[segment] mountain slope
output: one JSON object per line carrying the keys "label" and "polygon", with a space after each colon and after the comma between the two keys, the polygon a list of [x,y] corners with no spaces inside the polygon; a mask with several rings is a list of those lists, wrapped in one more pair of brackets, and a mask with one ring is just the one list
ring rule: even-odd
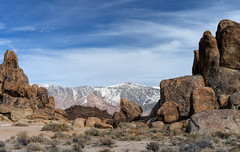
{"label": "mountain slope", "polygon": [[72,88],[68,87],[64,87],[51,85],[41,85],[48,89],[50,95],[55,98],[56,109],[57,108],[65,109],[74,105],[82,105],[86,106],[97,107],[102,110],[107,110],[111,114],[115,112],[115,111],[119,111],[120,99],[123,98],[133,101],[142,107],[144,112],[150,111],[154,104],[159,100],[160,96],[159,89],[152,87],[144,86],[139,84],[131,83],[121,83],[116,85],[107,87],[94,87],[84,86]]}

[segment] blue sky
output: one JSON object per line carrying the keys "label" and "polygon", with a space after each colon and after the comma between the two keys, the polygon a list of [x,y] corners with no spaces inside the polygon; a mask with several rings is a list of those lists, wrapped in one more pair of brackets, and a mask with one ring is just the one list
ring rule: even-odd
{"label": "blue sky", "polygon": [[236,0],[203,0],[199,1],[175,0],[0,0],[0,45],[1,55],[0,60],[2,61],[5,50],[9,49],[13,50],[17,53],[20,65],[29,78],[30,83],[47,84],[53,84],[67,86],[79,86],[83,85],[98,86],[107,86],[122,82],[133,82],[151,86],[158,86],[161,80],[164,79],[187,75],[191,75],[191,71],[193,59],[193,50],[198,49],[198,43],[204,31],[209,30],[215,35],[216,28],[219,21],[223,19],[229,19],[240,22],[240,1]]}

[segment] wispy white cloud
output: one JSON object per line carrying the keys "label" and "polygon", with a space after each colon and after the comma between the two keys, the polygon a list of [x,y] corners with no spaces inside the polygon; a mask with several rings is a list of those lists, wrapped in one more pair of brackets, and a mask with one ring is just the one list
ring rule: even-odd
{"label": "wispy white cloud", "polygon": [[32,32],[36,30],[36,28],[32,26],[25,26],[21,27],[15,27],[10,30],[17,31],[27,31]]}
{"label": "wispy white cloud", "polygon": [[12,41],[8,39],[1,39],[0,37],[0,46],[3,45],[5,46],[10,44]]}
{"label": "wispy white cloud", "polygon": [[[187,56],[180,58],[170,52],[164,54],[155,52],[158,48],[152,47],[154,48],[142,49],[131,49],[124,52],[120,49],[112,48],[100,48],[84,49],[62,50],[42,50],[42,53],[38,54],[28,54],[20,55],[19,58],[20,64],[29,77],[31,83],[52,83],[60,85],[78,86],[81,85],[109,85],[121,82],[138,82],[156,86],[159,84],[159,80],[170,77],[175,77],[177,72],[179,76],[182,74],[190,74],[191,62],[191,58]],[[171,54],[171,60],[167,57]],[[41,52],[41,48],[37,51]],[[49,53],[43,53],[46,51]]]}

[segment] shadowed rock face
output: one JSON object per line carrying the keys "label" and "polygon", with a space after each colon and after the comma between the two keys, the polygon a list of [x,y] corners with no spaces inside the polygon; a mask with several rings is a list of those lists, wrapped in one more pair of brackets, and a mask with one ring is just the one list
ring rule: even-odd
{"label": "shadowed rock face", "polygon": [[0,114],[10,115],[10,119],[15,121],[19,119],[30,118],[35,118],[52,119],[54,118],[55,104],[53,97],[48,97],[48,92],[46,88],[40,87],[40,88],[35,84],[31,86],[29,84],[27,76],[24,74],[23,70],[19,67],[18,62],[17,55],[13,51],[7,50],[4,56],[4,60],[0,67]]}

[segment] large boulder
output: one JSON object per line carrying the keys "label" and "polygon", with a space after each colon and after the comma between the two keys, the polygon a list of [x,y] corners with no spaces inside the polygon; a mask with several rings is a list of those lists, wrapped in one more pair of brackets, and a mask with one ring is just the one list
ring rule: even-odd
{"label": "large boulder", "polygon": [[83,128],[85,125],[86,119],[82,118],[76,118],[73,122],[72,126],[74,127]]}
{"label": "large boulder", "polygon": [[198,87],[203,87],[205,86],[203,77],[200,75],[196,75],[192,76],[186,76],[173,79],[170,79],[161,81],[160,86],[161,94],[160,107],[166,102],[168,102],[173,101],[177,103],[179,108],[179,114],[181,118],[185,118],[189,116],[190,115],[191,105],[191,98],[193,90]]}
{"label": "large boulder", "polygon": [[94,124],[97,123],[101,124],[102,122],[102,120],[96,117],[88,117],[86,120],[86,125],[84,126],[89,127],[94,127]]}
{"label": "large boulder", "polygon": [[132,101],[124,100],[126,99],[121,99],[120,103],[121,109],[121,110],[125,115],[127,120],[130,121],[131,121],[139,119],[142,113],[142,108]]}
{"label": "large boulder", "polygon": [[218,104],[215,100],[215,94],[214,90],[209,87],[198,87],[193,90],[192,97],[193,107],[194,113],[199,113],[205,110],[212,110],[218,108]]}
{"label": "large boulder", "polygon": [[192,116],[189,121],[188,128],[189,133],[193,133],[208,134],[215,133],[232,134],[240,134],[240,112],[239,110],[223,109],[221,110],[216,110],[204,111],[200,113],[198,113]]}
{"label": "large boulder", "polygon": [[157,112],[157,120],[159,121],[163,120],[165,123],[169,123],[176,122],[179,118],[179,111],[178,104],[173,101],[168,101],[170,102],[165,102]]}
{"label": "large boulder", "polygon": [[218,44],[219,51],[221,55],[220,60],[220,62],[221,66],[234,69],[240,70],[240,62],[239,64],[240,58],[240,24],[236,22],[229,20],[222,20],[218,25],[218,30],[217,28],[216,36]]}

